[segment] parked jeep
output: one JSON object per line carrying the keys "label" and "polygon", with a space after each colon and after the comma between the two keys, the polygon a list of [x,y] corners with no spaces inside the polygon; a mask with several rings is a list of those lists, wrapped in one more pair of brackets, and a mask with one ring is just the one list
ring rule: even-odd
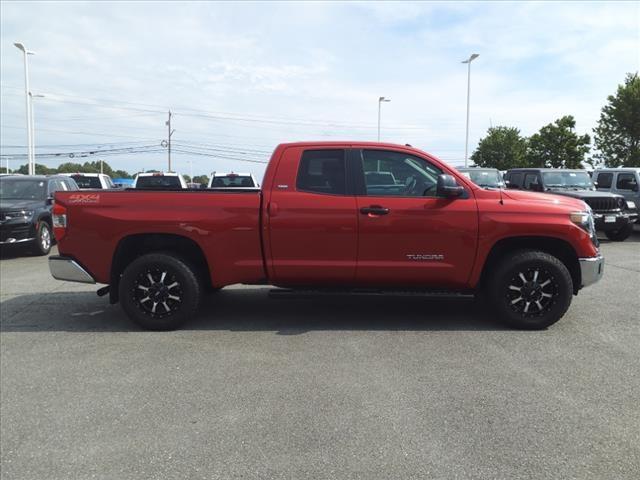
{"label": "parked jeep", "polygon": [[[630,208],[636,208],[640,207],[640,168],[609,168],[605,169],[599,169],[595,171],[593,177],[595,186],[598,191],[607,191],[624,196]],[[640,224],[640,215],[636,222]]]}
{"label": "parked jeep", "polygon": [[60,175],[49,176],[39,175],[16,175],[0,177],[0,245],[14,244],[29,246],[37,255],[47,255],[50,251],[53,239],[52,220],[51,214],[54,192],[60,191],[78,190],[78,186],[72,178]]}
{"label": "parked jeep", "polygon": [[520,168],[509,170],[505,176],[508,188],[550,193],[576,198],[582,200],[589,205],[593,211],[596,230],[603,231],[610,240],[617,241],[623,241],[630,236],[633,230],[633,223],[639,218],[635,202],[628,203],[623,196],[603,191],[597,191],[588,173],[584,170],[577,170],[542,168]]}

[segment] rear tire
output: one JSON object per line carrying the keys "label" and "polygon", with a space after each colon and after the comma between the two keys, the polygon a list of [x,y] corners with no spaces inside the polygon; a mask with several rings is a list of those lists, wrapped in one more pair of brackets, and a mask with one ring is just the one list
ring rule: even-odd
{"label": "rear tire", "polygon": [[629,224],[617,230],[608,231],[604,231],[607,238],[613,241],[623,241],[627,239],[631,235],[633,231],[633,224]]}
{"label": "rear tire", "polygon": [[573,292],[573,282],[567,267],[557,258],[544,252],[527,250],[516,252],[502,260],[492,274],[488,290],[491,307],[498,313],[502,320],[513,328],[533,330],[544,329],[558,321],[566,312],[571,304]]}
{"label": "rear tire", "polygon": [[197,313],[201,298],[202,287],[193,269],[181,259],[169,253],[151,253],[140,257],[135,260],[125,269],[119,284],[119,296],[122,307],[131,320],[146,329],[153,330],[172,330],[180,327]]}

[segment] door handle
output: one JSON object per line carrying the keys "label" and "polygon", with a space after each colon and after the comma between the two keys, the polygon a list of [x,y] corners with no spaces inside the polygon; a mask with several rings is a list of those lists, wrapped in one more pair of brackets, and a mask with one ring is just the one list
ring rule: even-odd
{"label": "door handle", "polygon": [[390,212],[389,208],[387,208],[377,205],[373,205],[368,207],[364,207],[360,209],[360,213],[366,215],[386,215]]}

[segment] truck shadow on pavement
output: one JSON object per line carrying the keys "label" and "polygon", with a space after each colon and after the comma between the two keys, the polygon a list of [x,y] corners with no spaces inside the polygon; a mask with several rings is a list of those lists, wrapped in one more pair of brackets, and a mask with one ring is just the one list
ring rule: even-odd
{"label": "truck shadow on pavement", "polygon": [[[198,315],[186,323],[181,330],[267,331],[282,335],[295,335],[324,330],[367,331],[441,331],[460,330],[479,331],[508,329],[470,299],[454,299],[388,296],[324,296],[307,298],[269,298],[269,288],[236,288],[232,287],[206,297]],[[10,298],[0,304],[0,332],[31,332],[54,331],[87,332],[142,332],[142,329],[129,320],[119,305],[109,305],[107,299],[98,297],[92,292],[57,292],[47,295],[26,295]]]}

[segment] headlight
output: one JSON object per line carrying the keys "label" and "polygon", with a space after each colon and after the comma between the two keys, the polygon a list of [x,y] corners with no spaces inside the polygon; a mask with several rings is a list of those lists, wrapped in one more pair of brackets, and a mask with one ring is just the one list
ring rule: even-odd
{"label": "headlight", "polygon": [[570,214],[570,220],[575,224],[584,229],[591,237],[595,238],[596,235],[595,230],[595,226],[593,216],[591,209],[587,206],[588,210],[581,212],[574,212]]}
{"label": "headlight", "polygon": [[20,211],[14,211],[6,212],[4,216],[6,220],[8,220],[22,217],[26,219],[33,217],[34,211],[22,210]]}

